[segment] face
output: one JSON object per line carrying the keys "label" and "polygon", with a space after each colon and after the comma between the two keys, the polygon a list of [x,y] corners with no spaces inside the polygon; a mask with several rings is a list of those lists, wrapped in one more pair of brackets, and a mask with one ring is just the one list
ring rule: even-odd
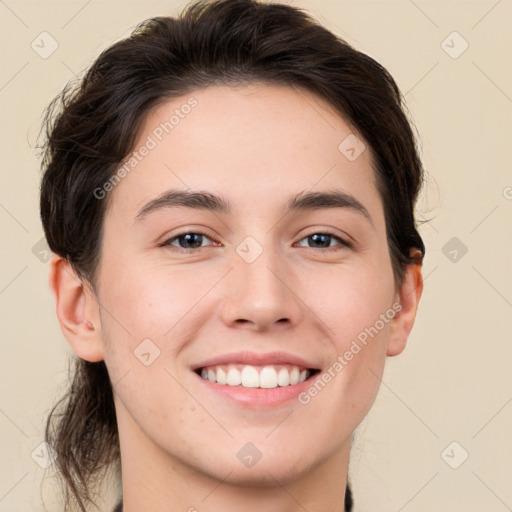
{"label": "face", "polygon": [[[143,454],[223,480],[229,471],[231,480],[243,483],[268,482],[271,476],[283,483],[330,461],[348,456],[352,433],[367,413],[376,396],[386,355],[390,355],[390,345],[400,296],[394,282],[387,241],[383,205],[378,192],[368,147],[354,159],[362,147],[345,121],[317,97],[292,88],[254,84],[246,87],[211,87],[161,104],[150,113],[136,144],[130,170],[110,192],[104,228],[96,291],[101,313],[98,329],[103,345],[104,357],[114,388],[122,450],[138,451],[137,460],[144,460]],[[204,375],[221,380],[214,383],[200,376]],[[241,377],[248,387],[237,385]]]}

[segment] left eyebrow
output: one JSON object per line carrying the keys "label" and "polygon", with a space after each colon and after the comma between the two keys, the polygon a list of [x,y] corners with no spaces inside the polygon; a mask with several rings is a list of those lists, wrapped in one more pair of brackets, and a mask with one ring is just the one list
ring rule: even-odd
{"label": "left eyebrow", "polygon": [[[227,199],[209,192],[171,189],[146,203],[136,215],[135,220],[140,221],[151,213],[163,208],[182,207],[219,212],[228,214],[232,212],[232,207]],[[292,197],[288,202],[285,208],[285,212],[323,209],[324,208],[347,208],[361,214],[373,225],[372,219],[367,209],[354,196],[340,190],[319,192],[302,192]]]}
{"label": "left eyebrow", "polygon": [[333,191],[300,193],[289,200],[286,211],[314,210],[326,208],[347,208],[361,214],[373,225],[372,217],[362,203],[352,195],[339,190],[331,190]]}

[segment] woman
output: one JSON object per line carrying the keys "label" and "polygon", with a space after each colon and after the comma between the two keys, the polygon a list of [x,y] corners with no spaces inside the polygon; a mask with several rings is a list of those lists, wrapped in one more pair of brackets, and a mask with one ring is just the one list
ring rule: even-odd
{"label": "woman", "polygon": [[127,38],[102,53],[78,86],[64,90],[48,109],[40,209],[46,236],[53,253],[50,276],[60,325],[76,356],[70,391],[48,416],[46,439],[58,456],[56,464],[65,484],[66,506],[85,511],[105,470],[119,468],[123,494],[116,511],[237,510],[296,511],[353,510],[348,470],[352,434],[368,412],[376,396],[386,357],[401,353],[412,328],[422,288],[421,266],[425,248],[415,226],[414,207],[424,174],[398,87],[384,68],[291,6],[243,0],[193,2],[178,18],[163,17],[145,21]]}

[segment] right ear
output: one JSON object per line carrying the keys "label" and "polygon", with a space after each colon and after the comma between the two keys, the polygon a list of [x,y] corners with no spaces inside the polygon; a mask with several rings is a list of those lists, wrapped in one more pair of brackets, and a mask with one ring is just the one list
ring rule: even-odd
{"label": "right ear", "polygon": [[50,261],[49,285],[56,302],[56,312],[62,332],[76,355],[82,359],[91,362],[97,362],[104,359],[103,345],[100,333],[101,322],[98,303],[89,282],[83,283],[67,260],[55,254]]}

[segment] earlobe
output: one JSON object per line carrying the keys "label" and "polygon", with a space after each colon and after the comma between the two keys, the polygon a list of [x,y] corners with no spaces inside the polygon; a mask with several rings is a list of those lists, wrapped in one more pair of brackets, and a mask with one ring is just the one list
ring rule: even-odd
{"label": "earlobe", "polygon": [[83,283],[78,277],[69,262],[60,256],[54,255],[50,262],[49,285],[56,302],[56,312],[62,332],[75,353],[78,357],[91,362],[97,362],[103,360],[103,346],[100,331],[100,320],[98,304],[88,283]]}
{"label": "earlobe", "polygon": [[421,270],[422,266],[420,256],[418,256],[419,251],[413,250],[410,255],[419,262],[407,266],[403,282],[397,294],[397,300],[400,304],[400,310],[393,319],[390,326],[390,334],[387,348],[386,355],[393,356],[400,354],[405,348],[408,338],[414,324],[415,319],[419,302],[423,288],[423,282]]}

